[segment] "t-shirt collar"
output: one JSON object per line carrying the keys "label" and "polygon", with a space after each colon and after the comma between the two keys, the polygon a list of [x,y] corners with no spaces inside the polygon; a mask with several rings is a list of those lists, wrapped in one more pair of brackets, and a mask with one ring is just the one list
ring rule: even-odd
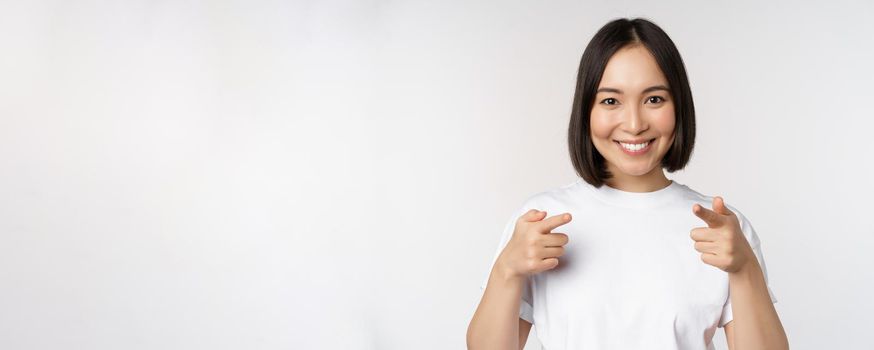
{"label": "t-shirt collar", "polygon": [[609,186],[605,184],[600,187],[595,187],[581,179],[577,180],[590,189],[593,195],[597,198],[605,202],[622,207],[643,208],[649,208],[658,206],[678,197],[681,191],[682,184],[672,180],[668,186],[651,192],[630,192],[617,189]]}

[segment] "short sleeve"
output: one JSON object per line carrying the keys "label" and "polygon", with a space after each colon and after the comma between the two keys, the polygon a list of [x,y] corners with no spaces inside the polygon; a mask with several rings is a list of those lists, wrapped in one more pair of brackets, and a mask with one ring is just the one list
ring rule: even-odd
{"label": "short sleeve", "polygon": [[[500,254],[508,243],[514,232],[516,220],[524,213],[530,209],[526,207],[517,210],[515,214],[510,217],[503,229],[498,246],[493,256],[491,263],[486,271],[485,277],[481,284],[481,290],[484,291],[488,283],[492,268]],[[531,281],[531,276],[527,277],[523,287],[519,313],[521,318],[533,324],[533,309]]]}
{"label": "short sleeve", "polygon": [[[761,242],[755,230],[749,220],[735,208],[727,205],[728,209],[737,214],[737,215],[741,224],[741,228],[751,247],[758,261],[764,277],[767,290],[772,302],[776,304],[777,300],[769,284],[767,269],[763,255]],[[723,327],[733,319],[733,315],[731,305],[730,288],[729,290],[729,295],[724,305],[719,323],[719,327]]]}

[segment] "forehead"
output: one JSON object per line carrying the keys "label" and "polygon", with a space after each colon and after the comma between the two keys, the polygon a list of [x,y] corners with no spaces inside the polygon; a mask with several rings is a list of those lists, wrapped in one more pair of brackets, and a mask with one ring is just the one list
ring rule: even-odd
{"label": "forehead", "polygon": [[617,51],[609,60],[606,66],[600,82],[599,87],[606,87],[617,88],[624,91],[641,91],[648,87],[661,84],[667,86],[667,80],[658,65],[653,55],[643,45],[625,46]]}

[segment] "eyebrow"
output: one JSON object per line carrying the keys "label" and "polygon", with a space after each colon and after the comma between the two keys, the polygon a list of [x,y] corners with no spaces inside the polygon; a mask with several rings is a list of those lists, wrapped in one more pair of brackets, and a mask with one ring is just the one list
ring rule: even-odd
{"label": "eyebrow", "polygon": [[[669,92],[671,92],[669,88],[663,85],[657,85],[646,88],[642,92],[643,94],[658,90],[663,90]],[[614,93],[619,94],[623,94],[622,90],[614,88],[608,87],[603,87],[599,89],[598,88],[597,93],[604,92]]]}

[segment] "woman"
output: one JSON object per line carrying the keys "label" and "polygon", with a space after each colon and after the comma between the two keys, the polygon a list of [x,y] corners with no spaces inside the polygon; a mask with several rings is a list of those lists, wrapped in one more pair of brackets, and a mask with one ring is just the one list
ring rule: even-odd
{"label": "woman", "polygon": [[[742,213],[716,196],[705,196],[665,176],[664,170],[671,172],[684,168],[692,152],[695,135],[694,104],[682,60],[673,42],[662,29],[645,19],[617,19],[606,24],[591,40],[581,59],[568,136],[571,160],[580,178],[575,182],[530,196],[506,225],[479,305],[468,328],[467,343],[470,349],[523,348],[533,323],[537,325],[537,337],[546,349],[714,349],[712,338],[718,327],[724,327],[729,349],[787,349],[789,343],[772,303],[777,301],[767,284],[767,274],[757,234]],[[547,218],[547,212],[562,213]]]}

